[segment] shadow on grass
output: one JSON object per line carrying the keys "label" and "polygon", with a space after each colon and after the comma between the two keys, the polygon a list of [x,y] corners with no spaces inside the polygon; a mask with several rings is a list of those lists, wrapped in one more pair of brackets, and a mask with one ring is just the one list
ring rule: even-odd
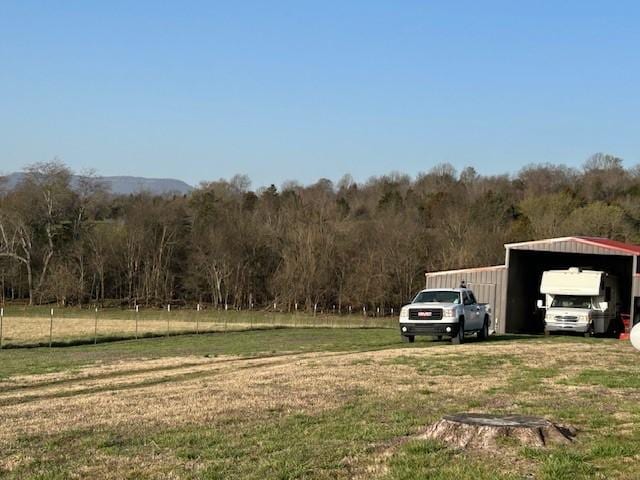
{"label": "shadow on grass", "polygon": [[[590,341],[590,339],[586,339],[581,336],[570,336],[572,335],[563,336],[559,335],[550,337],[539,334],[504,334],[500,335],[493,335],[484,340],[479,339],[474,335],[465,337],[464,344],[488,344],[502,342],[515,342],[538,341],[543,340],[552,342],[575,341]],[[446,337],[441,340],[432,340],[433,343],[442,344],[450,343],[452,341]],[[429,342],[428,336],[426,341]]]}
{"label": "shadow on grass", "polygon": [[[90,337],[73,338],[66,340],[52,340],[51,347],[59,348],[128,341],[145,339],[194,336],[217,335],[227,333],[233,333],[263,331],[280,330],[294,330],[315,329],[340,330],[393,330],[387,327],[369,326],[356,327],[350,326],[345,327],[324,325],[301,325],[297,326],[279,325],[262,325],[249,328],[212,331],[202,331],[197,334],[195,330],[179,331],[175,331],[168,335],[162,332],[150,332],[140,333],[137,337],[133,334],[111,335],[98,336],[97,339]],[[39,341],[41,342],[21,343],[15,343],[7,342],[2,345],[2,350],[17,349],[34,349],[38,348],[49,347],[49,341]]]}
{"label": "shadow on grass", "polygon": [[[96,339],[89,337],[60,340],[55,340],[51,343],[51,347],[60,348],[119,342],[146,339],[193,336],[210,336],[228,333],[235,333],[274,330],[298,330],[319,328],[333,330],[393,330],[388,328],[368,326],[358,327],[303,326],[269,325],[238,330],[230,329],[226,331],[209,331],[197,333],[193,331],[179,331],[173,332],[169,335],[159,332],[145,332],[136,336],[132,334],[100,336]],[[521,342],[545,339],[551,341],[590,341],[581,337],[567,336],[561,336],[545,337],[541,335],[527,334],[506,334],[502,335],[493,335],[485,340],[481,340],[474,336],[465,338],[464,344],[508,342]],[[17,349],[32,349],[49,347],[49,341],[44,342],[22,343],[6,343],[2,346],[2,350]],[[441,344],[451,343],[448,338],[438,341],[432,343]],[[407,344],[403,344],[398,340],[398,345],[410,346]],[[431,341],[425,338],[426,343]]]}
{"label": "shadow on grass", "polygon": [[[279,330],[291,327],[279,326],[266,326],[262,327],[255,327],[250,329],[219,331],[213,331],[196,333],[195,331],[173,332],[169,335],[165,333],[146,332],[140,334],[136,337],[135,335],[112,335],[100,336],[96,338],[78,338],[66,340],[55,340],[51,342],[51,347],[59,348],[97,344],[146,339],[157,338],[163,338],[193,336],[215,335],[219,334],[269,330]],[[2,350],[17,349],[33,349],[46,347],[50,346],[48,341],[43,342],[25,343],[17,344],[7,343],[2,346]]]}

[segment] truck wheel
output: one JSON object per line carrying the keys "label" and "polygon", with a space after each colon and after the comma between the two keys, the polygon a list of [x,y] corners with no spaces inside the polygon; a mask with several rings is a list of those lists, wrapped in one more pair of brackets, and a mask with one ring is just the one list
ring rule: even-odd
{"label": "truck wheel", "polygon": [[589,327],[586,332],[583,333],[583,335],[586,339],[587,338],[594,336],[594,331],[593,326],[589,326]]}
{"label": "truck wheel", "polygon": [[487,340],[489,336],[489,321],[488,317],[485,316],[485,317],[482,329],[478,332],[478,338],[481,340]]}
{"label": "truck wheel", "polygon": [[452,344],[460,344],[464,343],[464,320],[460,318],[459,322],[459,326],[457,334],[453,337],[451,339]]}
{"label": "truck wheel", "polygon": [[405,343],[414,343],[415,339],[415,336],[411,335],[402,335],[402,341]]}

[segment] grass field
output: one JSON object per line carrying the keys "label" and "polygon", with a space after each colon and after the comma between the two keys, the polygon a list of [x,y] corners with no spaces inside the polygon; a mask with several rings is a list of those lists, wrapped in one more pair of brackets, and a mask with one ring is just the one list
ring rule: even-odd
{"label": "grass field", "polygon": [[[626,342],[598,339],[517,337],[453,346],[445,342],[419,341],[412,345],[401,344],[396,331],[387,329],[287,328],[157,338],[61,348],[6,349],[0,352],[0,477],[52,479],[80,478],[329,479],[509,479],[640,478],[640,356]],[[578,429],[575,443],[566,448],[525,448],[506,442],[493,452],[455,450],[438,443],[417,440],[411,437],[444,414],[459,411],[512,412],[540,415]]]}
{"label": "grass field", "polygon": [[205,310],[198,312],[192,309],[163,310],[153,309],[128,310],[113,308],[95,311],[91,308],[54,308],[52,318],[48,307],[12,307],[5,308],[0,331],[0,345],[4,348],[27,346],[48,346],[51,339],[52,345],[62,346],[71,344],[109,341],[143,337],[205,332],[239,331],[253,329],[281,327],[325,327],[358,328],[395,327],[396,319],[389,317],[365,317],[361,315],[312,315],[303,313],[289,314],[280,312]]}

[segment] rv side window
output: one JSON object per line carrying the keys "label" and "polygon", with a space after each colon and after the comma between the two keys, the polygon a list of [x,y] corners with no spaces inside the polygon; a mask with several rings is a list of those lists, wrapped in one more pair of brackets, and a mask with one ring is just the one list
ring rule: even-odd
{"label": "rv side window", "polygon": [[605,289],[605,300],[606,302],[610,302],[611,300],[611,287],[609,286],[608,285]]}

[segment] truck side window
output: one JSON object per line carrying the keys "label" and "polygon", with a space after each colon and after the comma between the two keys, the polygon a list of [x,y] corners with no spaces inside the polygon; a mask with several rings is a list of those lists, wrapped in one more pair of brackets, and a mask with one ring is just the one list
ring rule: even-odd
{"label": "truck side window", "polygon": [[465,291],[463,291],[463,301],[464,305],[468,305],[472,304],[472,303],[467,292]]}
{"label": "truck side window", "polygon": [[610,302],[611,300],[611,287],[609,286],[608,285],[605,289],[605,300],[606,302]]}
{"label": "truck side window", "polygon": [[477,302],[475,297],[473,293],[474,292],[468,292],[470,303],[471,304],[476,304]]}

